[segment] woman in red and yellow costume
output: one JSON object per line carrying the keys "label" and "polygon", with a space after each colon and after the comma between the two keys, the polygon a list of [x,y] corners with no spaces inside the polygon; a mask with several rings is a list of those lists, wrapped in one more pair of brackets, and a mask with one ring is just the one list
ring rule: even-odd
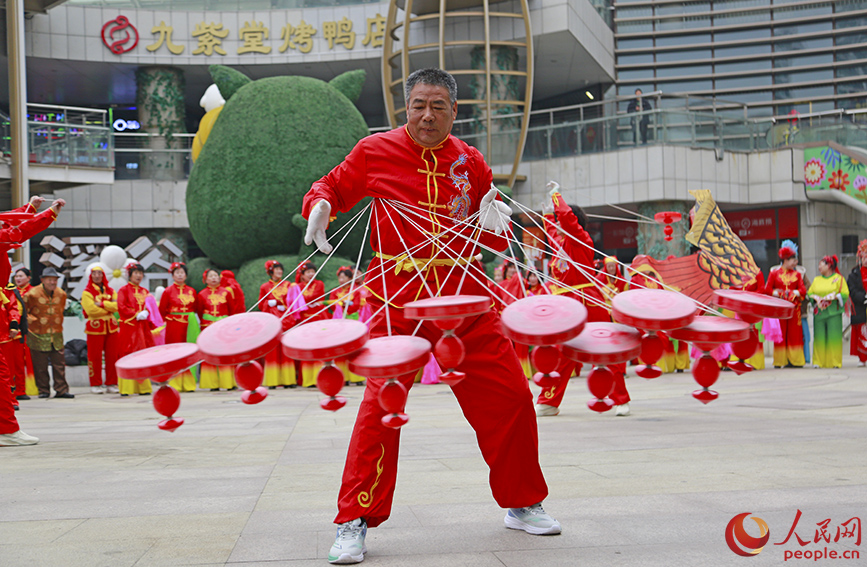
{"label": "woman in red and yellow costume", "polygon": [[[202,331],[213,323],[234,314],[233,295],[228,289],[220,285],[222,275],[215,269],[207,269],[203,275],[203,280],[206,286],[197,296],[196,305],[197,312],[200,318]],[[234,389],[236,385],[232,366],[216,366],[202,361],[199,384],[201,388],[213,391],[218,391],[222,388],[228,390]]]}
{"label": "woman in red and yellow costume", "polygon": [[[120,340],[119,327],[116,317],[118,310],[117,293],[108,285],[105,267],[97,263],[88,267],[88,283],[81,297],[81,304],[87,322],[85,327],[89,375],[92,394],[119,393],[117,372],[115,367],[120,350]],[[102,375],[103,354],[105,358],[105,383],[103,386]]]}
{"label": "woman in red and yellow costume", "polygon": [[776,369],[786,366],[803,367],[805,363],[803,348],[803,332],[799,315],[802,301],[805,299],[807,291],[801,275],[796,268],[798,261],[798,247],[792,240],[786,240],[782,244],[778,254],[782,263],[781,267],[770,272],[765,289],[765,293],[789,301],[794,305],[796,316],[789,319],[779,320],[782,334],[782,342],[774,342],[774,365]]}
{"label": "woman in red and yellow costume", "polygon": [[315,279],[316,270],[316,266],[308,260],[303,262],[299,265],[295,275],[295,282],[301,289],[307,308],[298,315],[301,322],[308,322],[314,320],[319,320],[329,318],[325,308],[325,292],[324,283],[320,280]]}
{"label": "woman in red and yellow costume", "polygon": [[[299,307],[298,299],[301,295],[299,286],[283,279],[284,267],[281,263],[275,260],[267,260],[264,265],[270,279],[261,285],[259,295],[258,308],[263,312],[270,313],[282,319],[283,331],[288,330],[298,319],[298,314],[293,314]],[[265,358],[264,375],[264,385],[272,389],[278,386],[289,387],[295,387],[297,383],[295,361],[285,356],[281,347],[273,349]],[[287,309],[291,310],[289,315],[285,316]]]}
{"label": "woman in red and yellow costume", "polygon": [[[186,266],[183,262],[175,262],[169,267],[174,283],[164,290],[159,303],[159,311],[165,322],[165,343],[169,344],[189,342],[195,343],[200,331],[197,309],[197,295],[195,289],[186,284],[188,274]],[[170,385],[180,392],[196,391],[196,381],[192,372],[188,370],[168,381]]]}
{"label": "woman in red and yellow costume", "polygon": [[[129,282],[117,291],[118,314],[120,319],[119,331],[120,345],[120,357],[154,346],[155,342],[153,337],[154,325],[149,319],[149,313],[145,306],[146,301],[149,294],[148,290],[140,286],[144,276],[144,269],[142,265],[137,263],[131,263],[126,266]],[[149,395],[152,391],[150,380],[141,381],[119,378],[118,383],[120,394],[126,396],[133,394]]]}
{"label": "woman in red and yellow costume", "polygon": [[[355,278],[355,271],[349,266],[340,266],[337,271],[337,277],[339,286],[330,292],[328,302],[331,308],[333,318],[339,318],[359,320],[359,310],[361,306],[361,296],[358,282],[352,282]],[[348,367],[347,358],[335,360],[336,365],[341,369],[346,379],[346,385],[352,384],[363,385],[365,378],[351,372]]]}
{"label": "woman in red and yellow costume", "polygon": [[13,282],[8,285],[5,291],[7,296],[10,300],[15,299],[18,303],[18,310],[24,322],[20,337],[8,344],[7,349],[10,354],[11,362],[9,362],[10,369],[13,373],[15,388],[16,400],[26,400],[33,396],[38,395],[29,348],[26,343],[26,311],[23,301],[23,296],[34,287],[30,284],[31,278],[31,273],[29,269],[22,267],[14,271]]}
{"label": "woman in red and yellow costume", "polygon": [[[552,277],[558,284],[550,284],[554,295],[565,295],[583,303],[587,309],[589,322],[611,322],[611,317],[605,306],[605,300],[599,289],[602,285],[595,277],[594,257],[595,251],[593,242],[585,227],[587,223],[583,210],[579,207],[570,207],[559,192],[559,185],[552,181],[547,186],[552,201],[543,207],[545,229],[553,252],[549,267]],[[558,371],[561,376],[560,384],[543,389],[536,401],[536,412],[538,416],[554,416],[559,414],[559,408],[570,378],[580,374],[581,365],[562,357]],[[625,386],[624,376],[626,369],[625,364],[609,365],[615,376],[615,385],[610,397],[615,402],[617,415],[628,415],[629,396]]]}
{"label": "woman in red and yellow costume", "polygon": [[613,297],[622,292],[626,289],[627,282],[622,273],[617,258],[610,256],[606,256],[603,261],[602,273],[600,275],[600,279],[604,285],[602,291],[605,296],[606,301],[610,306]]}

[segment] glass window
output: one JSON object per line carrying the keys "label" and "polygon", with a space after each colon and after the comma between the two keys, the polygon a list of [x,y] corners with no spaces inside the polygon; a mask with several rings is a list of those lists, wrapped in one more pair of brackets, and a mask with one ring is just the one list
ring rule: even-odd
{"label": "glass window", "polygon": [[774,52],[812,49],[829,48],[833,46],[833,39],[830,37],[784,41],[779,41],[774,44]]}
{"label": "glass window", "polygon": [[716,58],[737,57],[759,54],[767,54],[771,53],[771,46],[768,44],[759,44],[755,45],[737,47],[715,48],[714,53],[715,51]]}
{"label": "glass window", "polygon": [[837,23],[837,28],[841,28],[858,27],[867,25],[867,16],[859,16],[861,17],[856,17],[838,18]]}
{"label": "glass window", "polygon": [[714,33],[714,41],[717,42],[740,41],[754,39],[770,38],[770,28],[762,28],[760,29],[755,29],[735,31],[717,32]]}
{"label": "glass window", "polygon": [[867,81],[863,80],[862,81],[842,82],[837,84],[837,90],[839,94],[862,93],[867,92]]}
{"label": "glass window", "polygon": [[647,79],[651,81],[653,80],[653,68],[637,70],[622,70],[617,72],[618,80],[625,81],[642,80]]}
{"label": "glass window", "polygon": [[737,101],[745,103],[766,102],[770,102],[772,99],[772,95],[771,91],[748,91],[746,92],[738,93],[730,95],[726,95],[727,98],[735,98]]}
{"label": "glass window", "polygon": [[851,50],[841,50],[837,51],[836,56],[836,61],[849,61],[854,60],[867,59],[867,49],[853,49]]}
{"label": "glass window", "polygon": [[856,65],[852,66],[837,67],[836,71],[837,77],[849,77],[867,75],[867,65]]}
{"label": "glass window", "polygon": [[684,77],[692,75],[697,75],[712,74],[712,69],[710,65],[695,65],[691,66],[671,67],[657,67],[657,77],[671,78],[672,77]]}
{"label": "glass window", "polygon": [[650,20],[640,20],[642,21],[630,22],[620,22],[616,23],[616,33],[633,33],[648,32],[653,30],[652,23]]}
{"label": "glass window", "polygon": [[824,22],[808,23],[794,25],[776,26],[774,29],[774,35],[778,36],[795,35],[828,31],[832,31],[832,24],[829,20]]}
{"label": "glass window", "polygon": [[759,60],[750,60],[728,63],[719,63],[715,65],[715,73],[727,73],[751,71],[764,70],[770,70],[772,66],[770,59],[761,59]]}
{"label": "glass window", "polygon": [[820,82],[831,81],[833,78],[833,69],[820,69],[810,71],[790,73],[776,73],[774,76],[776,84],[811,82]]}
{"label": "glass window", "polygon": [[704,1],[702,2],[687,2],[672,4],[664,4],[656,7],[656,15],[659,16],[709,12],[711,11],[710,2]]}
{"label": "glass window", "polygon": [[651,6],[642,6],[644,7],[616,8],[616,19],[624,18],[647,17],[652,17],[653,13]]}
{"label": "glass window", "polygon": [[685,17],[673,18],[668,18],[657,21],[656,28],[658,31],[703,28],[710,27],[711,24],[709,16],[683,16]]}
{"label": "glass window", "polygon": [[657,83],[657,89],[668,93],[689,92],[712,90],[712,82],[709,78],[708,80],[685,81],[669,82],[661,82]]}
{"label": "glass window", "polygon": [[834,89],[833,85],[824,85],[822,86],[815,86],[802,88],[788,89],[780,89],[775,92],[775,99],[779,100],[792,99],[807,99],[815,97],[834,96]]}
{"label": "glass window", "polygon": [[829,65],[833,63],[833,54],[829,53],[819,54],[796,57],[779,57],[775,59],[775,67],[790,67],[812,65]]}
{"label": "glass window", "polygon": [[839,13],[842,12],[857,10],[863,10],[867,9],[867,0],[838,0],[834,2],[835,8],[835,12]]}
{"label": "glass window", "polygon": [[768,6],[771,4],[770,0],[715,0],[713,6],[714,11],[720,11],[751,7]]}
{"label": "glass window", "polygon": [[626,55],[619,55],[617,58],[617,65],[625,65],[642,64],[653,63],[654,59],[652,53],[644,53],[646,54]]}
{"label": "glass window", "polygon": [[763,21],[770,21],[771,18],[769,9],[768,11],[761,11],[739,12],[730,13],[719,15],[715,15],[713,19],[714,26],[724,26]]}
{"label": "glass window", "polygon": [[697,34],[679,35],[656,37],[656,47],[663,47],[687,45],[703,44],[711,42],[711,36],[708,32],[707,34]]}
{"label": "glass window", "polygon": [[673,51],[669,52],[657,52],[656,56],[657,62],[674,62],[694,60],[709,59],[711,58],[711,49],[701,49],[699,50]]}
{"label": "glass window", "polygon": [[652,38],[630,39],[621,39],[617,38],[617,50],[626,49],[647,49],[653,47],[653,42]]}
{"label": "glass window", "polygon": [[835,41],[837,45],[847,45],[858,44],[867,42],[864,32],[844,33],[839,27],[835,36]]}
{"label": "glass window", "polygon": [[806,17],[827,15],[832,13],[832,9],[831,2],[825,2],[821,3],[814,3],[802,5],[798,5],[787,7],[776,7],[774,10],[774,20],[781,20]]}
{"label": "glass window", "polygon": [[772,79],[770,75],[764,74],[759,75],[740,76],[732,78],[718,78],[716,81],[716,88],[720,90],[725,89],[734,89],[754,87],[765,86],[772,86]]}

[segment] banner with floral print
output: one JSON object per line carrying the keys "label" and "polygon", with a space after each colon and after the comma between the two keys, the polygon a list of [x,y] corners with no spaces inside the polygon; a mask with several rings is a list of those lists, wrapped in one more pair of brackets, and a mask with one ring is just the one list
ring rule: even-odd
{"label": "banner with floral print", "polygon": [[805,149],[805,162],[804,177],[807,190],[839,190],[867,204],[867,170],[864,163],[828,146],[821,147]]}

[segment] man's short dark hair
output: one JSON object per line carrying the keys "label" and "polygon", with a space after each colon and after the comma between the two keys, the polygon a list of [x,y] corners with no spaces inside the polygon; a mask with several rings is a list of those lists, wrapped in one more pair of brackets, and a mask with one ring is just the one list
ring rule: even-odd
{"label": "man's short dark hair", "polygon": [[21,267],[16,270],[15,275],[19,272],[23,272],[27,277],[31,277],[31,272],[28,268],[24,267]]}
{"label": "man's short dark hair", "polygon": [[643,93],[642,92],[642,90],[640,88],[636,88],[635,90],[635,94]]}
{"label": "man's short dark hair", "polygon": [[405,86],[405,102],[409,107],[410,99],[410,93],[415,86],[420,83],[435,86],[440,86],[446,88],[449,93],[450,104],[454,105],[457,99],[457,84],[455,79],[450,73],[438,68],[425,68],[413,72],[407,79]]}

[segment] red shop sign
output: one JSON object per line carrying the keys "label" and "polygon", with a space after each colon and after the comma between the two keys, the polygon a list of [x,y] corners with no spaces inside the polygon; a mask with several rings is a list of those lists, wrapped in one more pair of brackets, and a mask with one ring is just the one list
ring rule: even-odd
{"label": "red shop sign", "polygon": [[618,221],[607,221],[602,224],[602,235],[603,249],[607,251],[618,249],[628,249],[637,248],[637,224],[632,222]]}
{"label": "red shop sign", "polygon": [[798,207],[787,207],[779,209],[766,209],[728,212],[723,214],[734,232],[744,241],[755,240],[770,240],[788,238],[798,238],[799,234],[798,223]]}

